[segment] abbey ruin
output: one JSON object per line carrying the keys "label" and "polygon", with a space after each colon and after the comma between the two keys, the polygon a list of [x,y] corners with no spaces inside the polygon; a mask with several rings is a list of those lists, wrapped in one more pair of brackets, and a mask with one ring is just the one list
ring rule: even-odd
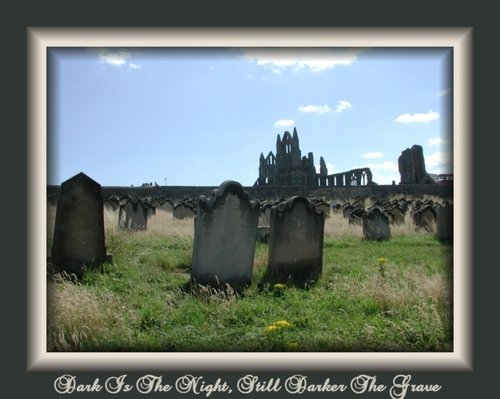
{"label": "abbey ruin", "polygon": [[278,133],[276,144],[276,156],[271,150],[265,158],[262,152],[259,159],[259,176],[254,185],[255,186],[277,186],[336,187],[371,185],[375,184],[372,180],[372,174],[369,168],[361,168],[348,171],[343,173],[329,174],[323,157],[320,157],[320,172],[317,173],[314,163],[314,156],[312,152],[308,153],[307,157],[301,155],[297,130],[294,127],[293,134],[287,131],[284,134],[282,139]]}

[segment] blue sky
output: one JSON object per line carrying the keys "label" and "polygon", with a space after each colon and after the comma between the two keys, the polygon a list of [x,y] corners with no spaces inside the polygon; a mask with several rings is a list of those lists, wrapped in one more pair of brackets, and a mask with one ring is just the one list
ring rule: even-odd
{"label": "blue sky", "polygon": [[403,150],[417,143],[423,147],[427,172],[436,173],[452,173],[452,50],[443,48],[356,49],[314,48],[267,49],[251,48],[107,48],[51,48],[48,52],[48,101],[49,113],[47,154],[49,161],[48,184],[59,184],[82,171],[104,186],[139,186],[143,183],[214,186],[229,178],[249,187],[257,180],[260,153],[275,152],[276,136],[297,127],[302,155],[313,152],[316,166],[323,155],[330,174],[361,167],[370,167],[375,183],[384,184],[399,183],[398,158]]}

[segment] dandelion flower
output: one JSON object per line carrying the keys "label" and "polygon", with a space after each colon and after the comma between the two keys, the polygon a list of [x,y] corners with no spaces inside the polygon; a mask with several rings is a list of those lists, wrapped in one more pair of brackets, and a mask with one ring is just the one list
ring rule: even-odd
{"label": "dandelion flower", "polygon": [[288,321],[284,320],[280,320],[272,324],[280,328],[291,328],[292,326]]}

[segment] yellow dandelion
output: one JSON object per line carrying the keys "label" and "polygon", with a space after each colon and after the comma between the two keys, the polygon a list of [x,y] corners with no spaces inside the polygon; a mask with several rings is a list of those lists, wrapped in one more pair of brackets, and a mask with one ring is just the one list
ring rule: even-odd
{"label": "yellow dandelion", "polygon": [[274,289],[278,290],[282,290],[286,288],[286,285],[282,283],[278,283],[274,285]]}
{"label": "yellow dandelion", "polygon": [[379,265],[384,265],[387,261],[388,260],[384,257],[379,257],[377,261],[378,261]]}
{"label": "yellow dandelion", "polygon": [[279,327],[275,325],[269,325],[271,326],[267,326],[265,329],[266,332],[273,332],[279,329]]}
{"label": "yellow dandelion", "polygon": [[286,320],[278,320],[280,321],[276,321],[273,325],[274,325],[280,328],[290,328],[293,326]]}

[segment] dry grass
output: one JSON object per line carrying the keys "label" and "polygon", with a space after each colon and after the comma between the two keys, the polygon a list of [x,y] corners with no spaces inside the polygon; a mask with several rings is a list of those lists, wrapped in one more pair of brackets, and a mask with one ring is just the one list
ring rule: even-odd
{"label": "dry grass", "polygon": [[[84,287],[73,278],[64,274],[54,274],[47,284],[48,295],[47,316],[47,327],[49,332],[48,341],[48,351],[77,351],[82,350],[82,341],[89,341],[98,342],[104,339],[109,339],[109,331],[118,330],[123,334],[128,328],[124,316],[127,312],[125,308],[120,309],[120,315],[116,311],[120,301],[113,295],[107,291],[95,292],[88,287]],[[131,338],[122,336],[122,340]]]}

